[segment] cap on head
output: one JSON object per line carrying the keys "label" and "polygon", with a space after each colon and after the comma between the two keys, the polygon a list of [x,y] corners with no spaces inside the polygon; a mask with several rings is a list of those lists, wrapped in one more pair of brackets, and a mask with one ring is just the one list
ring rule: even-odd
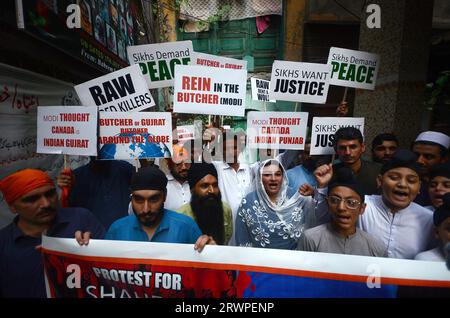
{"label": "cap on head", "polygon": [[450,137],[445,134],[439,132],[431,131],[426,131],[419,134],[416,139],[415,142],[431,142],[440,145],[446,149],[448,149],[450,145]]}
{"label": "cap on head", "polygon": [[419,175],[420,170],[420,166],[417,162],[417,155],[411,151],[404,149],[398,149],[394,154],[391,159],[382,166],[380,173],[383,174],[390,170],[397,168],[408,168],[414,171]]}
{"label": "cap on head", "polygon": [[138,169],[138,172],[134,173],[131,180],[130,189],[131,191],[144,190],[158,190],[165,191],[167,186],[168,180],[164,173],[161,170],[154,166],[149,166]]}
{"label": "cap on head", "polygon": [[439,226],[443,222],[449,217],[450,217],[450,193],[446,193],[443,197],[443,204],[436,209],[433,215],[433,221],[435,226]]}
{"label": "cap on head", "polygon": [[437,164],[431,167],[429,174],[429,178],[430,180],[434,178],[434,177],[441,176],[450,179],[450,162],[446,162],[446,163]]}
{"label": "cap on head", "polygon": [[20,198],[30,192],[38,188],[48,185],[55,186],[53,181],[48,174],[40,170],[34,169],[24,169],[8,176],[0,180],[0,189],[2,192],[6,202],[10,205],[16,200]]}
{"label": "cap on head", "polygon": [[191,167],[188,172],[188,182],[191,189],[194,188],[197,182],[209,174],[215,176],[217,179],[218,177],[217,171],[213,164],[205,163],[196,163],[191,166]]}
{"label": "cap on head", "polygon": [[358,194],[362,202],[364,202],[365,195],[361,185],[356,181],[350,168],[343,166],[334,172],[333,180],[329,186],[329,194],[333,188],[341,186],[341,187],[345,187],[349,188]]}

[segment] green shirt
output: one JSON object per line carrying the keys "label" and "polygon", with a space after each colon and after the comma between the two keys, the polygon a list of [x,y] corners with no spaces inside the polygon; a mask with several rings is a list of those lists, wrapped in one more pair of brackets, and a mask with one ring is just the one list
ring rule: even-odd
{"label": "green shirt", "polygon": [[[225,242],[227,245],[233,233],[233,229],[232,212],[230,206],[226,203],[222,201],[223,208],[224,214],[224,226]],[[186,203],[177,210],[176,212],[183,214],[190,217],[196,221],[194,214],[191,207],[190,203]]]}

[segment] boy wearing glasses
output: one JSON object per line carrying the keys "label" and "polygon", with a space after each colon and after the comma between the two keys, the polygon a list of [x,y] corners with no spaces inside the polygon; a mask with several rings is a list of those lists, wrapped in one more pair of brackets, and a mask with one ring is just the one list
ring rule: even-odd
{"label": "boy wearing glasses", "polygon": [[336,172],[336,177],[333,183],[329,186],[327,199],[331,218],[331,222],[306,230],[300,238],[297,249],[299,250],[343,254],[368,256],[383,257],[387,256],[386,249],[382,242],[356,227],[359,216],[363,214],[366,206],[364,202],[364,194],[360,186],[355,180],[349,168],[343,167]]}

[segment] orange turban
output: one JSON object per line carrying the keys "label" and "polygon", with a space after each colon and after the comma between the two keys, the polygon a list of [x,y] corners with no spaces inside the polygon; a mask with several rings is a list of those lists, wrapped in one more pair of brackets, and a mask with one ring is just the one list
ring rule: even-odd
{"label": "orange turban", "polygon": [[183,147],[177,144],[174,144],[173,146],[173,150],[172,161],[175,163],[180,163],[190,158],[190,156],[187,150]]}
{"label": "orange turban", "polygon": [[19,198],[36,189],[48,185],[54,185],[53,181],[48,174],[40,170],[32,169],[24,169],[8,176],[0,180],[0,188],[6,201],[9,205]]}

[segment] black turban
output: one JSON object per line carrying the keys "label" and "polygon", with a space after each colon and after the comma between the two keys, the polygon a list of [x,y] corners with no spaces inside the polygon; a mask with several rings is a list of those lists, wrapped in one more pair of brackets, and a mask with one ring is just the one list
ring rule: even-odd
{"label": "black turban", "polygon": [[188,172],[188,182],[191,189],[195,187],[196,183],[207,175],[209,174],[214,176],[218,179],[218,175],[216,169],[213,164],[205,163],[196,163],[191,165],[191,167]]}
{"label": "black turban", "polygon": [[411,151],[404,149],[398,149],[394,154],[389,161],[386,162],[382,167],[380,173],[383,174],[388,171],[392,169],[399,168],[408,168],[414,171],[418,174],[420,174],[420,166],[417,162],[417,155]]}
{"label": "black turban", "polygon": [[450,193],[447,193],[443,195],[443,204],[435,210],[434,214],[433,215],[433,221],[436,227],[442,224],[446,219],[450,217]]}
{"label": "black turban", "polygon": [[446,163],[437,164],[431,167],[429,174],[429,178],[430,180],[434,178],[434,177],[441,176],[446,178],[450,178],[450,162],[446,162]]}
{"label": "black turban", "polygon": [[141,168],[133,174],[131,181],[130,188],[131,191],[142,190],[166,190],[168,180],[164,173],[156,167],[151,166]]}
{"label": "black turban", "polygon": [[340,186],[349,188],[358,194],[362,202],[364,202],[365,195],[363,190],[360,184],[356,181],[350,168],[344,166],[336,170],[334,173],[333,179],[328,188],[328,193],[330,193],[333,188]]}

